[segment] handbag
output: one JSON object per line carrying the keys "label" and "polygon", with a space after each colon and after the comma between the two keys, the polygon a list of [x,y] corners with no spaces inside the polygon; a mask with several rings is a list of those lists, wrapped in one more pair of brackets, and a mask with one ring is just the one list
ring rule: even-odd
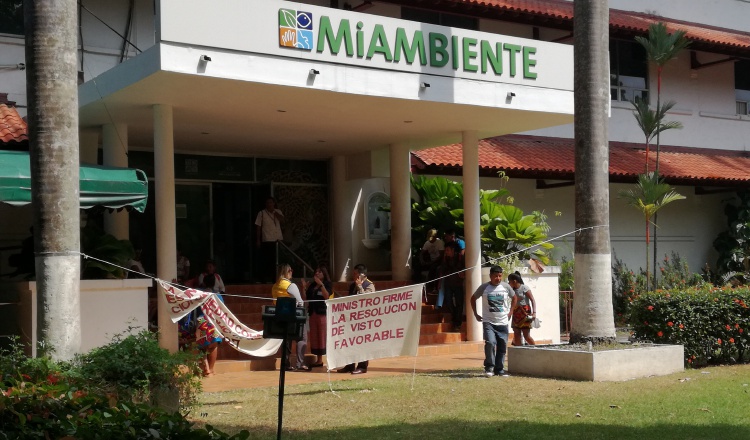
{"label": "handbag", "polygon": [[538,318],[534,318],[531,324],[533,328],[537,329],[541,327],[541,325],[542,321]]}

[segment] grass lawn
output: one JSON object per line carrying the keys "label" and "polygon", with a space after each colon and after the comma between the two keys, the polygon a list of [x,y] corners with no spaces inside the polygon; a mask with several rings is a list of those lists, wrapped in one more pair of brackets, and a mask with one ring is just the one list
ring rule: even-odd
{"label": "grass lawn", "polygon": [[[750,365],[689,370],[668,376],[613,383],[593,383],[531,378],[518,376],[484,378],[480,369],[333,382],[331,391],[328,383],[286,386],[283,438],[308,439],[486,439],[494,438],[539,440],[544,439],[680,439],[750,439]],[[195,420],[232,433],[246,428],[254,439],[275,438],[277,422],[277,388],[261,388],[219,393],[204,393],[201,406],[193,411]]]}

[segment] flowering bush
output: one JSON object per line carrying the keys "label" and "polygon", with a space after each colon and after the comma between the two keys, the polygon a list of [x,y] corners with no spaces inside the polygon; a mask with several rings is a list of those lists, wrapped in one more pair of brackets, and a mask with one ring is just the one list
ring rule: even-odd
{"label": "flowering bush", "polygon": [[665,344],[682,344],[685,348],[685,360],[688,365],[699,366],[711,363],[750,362],[750,288],[727,288],[698,287],[642,293],[630,305],[630,324],[635,338]]}
{"label": "flowering bush", "polygon": [[[174,384],[173,363],[182,358],[163,352],[157,352],[150,348],[154,343],[146,334],[140,334],[124,343],[122,339],[105,349],[87,357],[89,365],[83,368],[75,362],[71,364],[53,361],[49,357],[29,358],[24,355],[22,346],[16,341],[11,343],[11,349],[0,349],[0,439],[38,438],[115,439],[183,439],[245,439],[250,436],[246,431],[230,436],[209,426],[197,429],[178,412],[169,412],[146,403],[131,400],[139,395],[145,384],[147,388],[155,385]],[[98,368],[108,368],[112,365],[97,365],[97,357],[105,353],[112,357],[112,362],[122,362],[126,352],[147,357],[138,357],[140,365],[124,365],[118,370],[123,376],[116,386],[107,386],[113,379],[97,374]],[[164,368],[166,376],[159,377],[151,372],[157,368]],[[147,379],[140,378],[143,373]]]}

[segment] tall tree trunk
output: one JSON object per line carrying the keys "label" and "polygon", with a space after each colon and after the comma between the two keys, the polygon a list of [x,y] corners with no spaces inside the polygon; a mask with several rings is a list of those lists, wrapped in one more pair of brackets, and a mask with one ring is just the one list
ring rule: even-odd
{"label": "tall tree trunk", "polygon": [[609,227],[596,227],[609,225],[609,170],[608,115],[610,100],[609,69],[609,9],[607,0],[574,0],[574,43],[575,155],[575,221],[577,229],[592,227],[576,234],[575,247],[575,282],[576,288],[572,319],[571,342],[591,341],[598,342],[614,340],[615,334],[612,295],[610,239]]}
{"label": "tall tree trunk", "polygon": [[31,180],[37,289],[37,339],[44,342],[47,354],[58,360],[68,360],[81,349],[80,318],[80,262],[79,161],[78,126],[76,0],[24,0],[24,13],[26,36],[26,60]]}
{"label": "tall tree trunk", "polygon": [[[657,272],[658,250],[658,242],[657,229],[658,213],[655,213],[653,223],[653,244],[654,242],[653,251],[653,288],[656,289],[657,283]],[[656,137],[656,156],[655,173],[658,179],[659,171],[660,149],[660,133],[661,119],[658,122]],[[661,79],[663,68],[657,65],[657,111],[659,111],[660,107]]]}

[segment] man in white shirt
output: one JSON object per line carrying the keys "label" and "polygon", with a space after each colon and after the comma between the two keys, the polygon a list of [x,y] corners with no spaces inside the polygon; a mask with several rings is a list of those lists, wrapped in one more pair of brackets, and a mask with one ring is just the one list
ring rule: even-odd
{"label": "man in white shirt", "polygon": [[275,282],[277,258],[277,247],[276,242],[283,239],[281,224],[285,217],[280,210],[276,208],[276,203],[274,197],[268,197],[265,202],[265,208],[258,213],[255,223],[256,227],[256,247],[260,249],[261,253],[261,272],[259,275],[259,280],[267,282]]}
{"label": "man in white shirt", "polygon": [[427,286],[428,292],[436,289],[436,282],[430,282],[438,276],[438,269],[443,260],[444,246],[444,242],[437,237],[437,229],[430,229],[427,234],[427,240],[422,247],[421,258],[421,267],[428,269],[427,281],[428,285]]}
{"label": "man in white shirt", "polygon": [[[498,266],[492,266],[490,270],[490,281],[479,286],[471,298],[471,304],[476,320],[483,323],[483,338],[485,342],[485,359],[484,364],[486,377],[499,376],[508,376],[503,367],[509,333],[509,319],[516,304],[517,299],[513,290],[508,283],[502,282],[503,272],[502,268]],[[477,313],[476,301],[482,297],[482,316]]]}

